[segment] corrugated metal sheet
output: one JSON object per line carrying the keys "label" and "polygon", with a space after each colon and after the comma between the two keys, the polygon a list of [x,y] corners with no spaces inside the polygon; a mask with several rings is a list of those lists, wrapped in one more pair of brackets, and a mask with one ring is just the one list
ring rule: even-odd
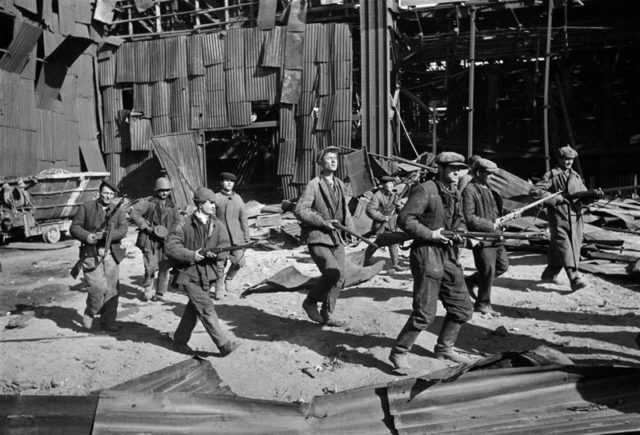
{"label": "corrugated metal sheet", "polygon": [[148,83],[135,83],[133,86],[133,103],[132,110],[141,112],[147,117],[151,117],[153,112],[152,105],[152,85]]}
{"label": "corrugated metal sheet", "polygon": [[301,91],[301,82],[302,70],[284,70],[280,100],[281,103],[292,104],[297,104],[299,100]]}
{"label": "corrugated metal sheet", "polygon": [[333,121],[351,121],[352,117],[352,106],[351,89],[342,89],[336,91],[335,95],[335,99],[333,115]]}
{"label": "corrugated metal sheet", "polygon": [[124,175],[124,170],[121,165],[121,155],[114,153],[112,154],[107,154],[105,157],[105,161],[107,170],[110,174],[110,177],[118,186]]}
{"label": "corrugated metal sheet", "polygon": [[170,83],[163,81],[152,83],[151,88],[152,106],[151,117],[166,116],[170,115],[170,109],[169,107],[171,95],[171,88]]}
{"label": "corrugated metal sheet", "polygon": [[232,69],[226,69],[225,72],[226,99],[228,103],[247,102],[245,87],[244,68],[234,68]]}
{"label": "corrugated metal sheet", "polygon": [[332,131],[316,131],[314,134],[318,150],[321,150],[325,148],[330,146],[334,146],[332,142]]}
{"label": "corrugated metal sheet", "polygon": [[138,66],[136,63],[136,42],[129,42],[121,45],[116,53],[116,83],[131,83],[136,81],[136,69]]}
{"label": "corrugated metal sheet", "polygon": [[310,116],[312,113],[315,106],[316,100],[316,96],[315,92],[302,92],[300,98],[299,102],[296,106],[296,116]]}
{"label": "corrugated metal sheet", "polygon": [[190,104],[190,117],[191,121],[190,124],[192,129],[196,129],[205,128],[207,116],[206,114],[207,94],[207,84],[205,76],[193,76],[189,78],[189,90],[190,94],[189,98]]}
{"label": "corrugated metal sheet", "polygon": [[270,68],[264,68],[257,66],[253,66],[253,67],[245,69],[245,83],[246,99],[250,101],[256,101],[263,100],[274,101],[277,95],[277,85],[278,71]]}
{"label": "corrugated metal sheet", "polygon": [[63,106],[63,112],[67,119],[76,120],[77,118],[75,112],[77,96],[77,78],[73,73],[68,73],[61,89],[61,95]]}
{"label": "corrugated metal sheet", "polygon": [[203,47],[202,40],[204,35],[200,34],[189,35],[187,46],[188,51],[187,60],[187,72],[190,77],[197,76],[202,76],[205,74],[205,70],[203,54]]}
{"label": "corrugated metal sheet", "polygon": [[300,184],[305,184],[315,176],[314,163],[315,151],[311,149],[298,149],[296,159],[296,172],[292,181],[293,183]]}
{"label": "corrugated metal sheet", "polygon": [[95,98],[94,73],[93,58],[87,54],[82,54],[72,66],[71,71],[78,77],[77,86],[77,96],[84,98]]}
{"label": "corrugated metal sheet", "polygon": [[26,10],[35,14],[39,13],[38,12],[37,4],[37,0],[13,0],[13,4],[16,6]]}
{"label": "corrugated metal sheet", "polygon": [[187,78],[187,51],[186,47],[187,43],[187,36],[178,36],[164,39],[165,51],[165,79],[183,78]]}
{"label": "corrugated metal sheet", "polygon": [[149,51],[151,56],[149,60],[150,64],[149,68],[150,74],[150,81],[153,82],[163,81],[165,78],[165,43],[163,39],[157,39],[149,41]]}
{"label": "corrugated metal sheet", "polygon": [[122,110],[123,108],[122,92],[121,88],[117,86],[105,88],[102,90],[103,110],[103,114],[105,121],[112,122],[116,119],[118,111]]}
{"label": "corrugated metal sheet", "polygon": [[171,120],[169,115],[162,115],[158,116],[151,117],[152,132],[154,136],[158,135],[162,135],[171,133]]}
{"label": "corrugated metal sheet", "polygon": [[152,136],[151,122],[149,119],[135,116],[129,116],[130,149],[133,151],[148,151],[152,150],[151,140]]}
{"label": "corrugated metal sheet", "polygon": [[33,56],[29,56],[29,58],[26,65],[21,74],[20,74],[22,78],[28,79],[34,82],[36,78],[36,67],[37,63],[35,55]]}
{"label": "corrugated metal sheet", "polygon": [[225,80],[226,74],[222,63],[210,66],[205,69],[205,74],[207,82],[207,89],[210,91],[217,90],[224,91],[226,88],[225,84]]}
{"label": "corrugated metal sheet", "polygon": [[86,1],[88,2],[75,2],[75,21],[79,23],[90,24],[92,20],[93,6],[93,2]]}
{"label": "corrugated metal sheet", "polygon": [[315,118],[311,116],[298,117],[298,131],[300,134],[298,144],[298,149],[314,150],[315,152],[316,147],[315,145],[316,143],[314,135],[314,130],[316,122]]}
{"label": "corrugated metal sheet", "polygon": [[280,177],[282,190],[284,199],[292,200],[297,199],[299,195],[298,191],[298,187],[292,183],[293,175],[284,175]]}
{"label": "corrugated metal sheet", "polygon": [[251,123],[251,102],[241,101],[239,102],[227,102],[228,118],[231,126],[238,127],[248,125]]}
{"label": "corrugated metal sheet", "polygon": [[317,88],[318,66],[313,63],[305,63],[304,66],[302,76],[302,92],[311,92]]}
{"label": "corrugated metal sheet", "polygon": [[225,39],[225,69],[233,69],[244,68],[244,53],[245,45],[244,41],[245,29],[237,28],[232,28],[227,32],[227,36]]}
{"label": "corrugated metal sheet", "polygon": [[349,25],[345,23],[335,23],[334,45],[335,49],[333,60],[335,62],[345,60],[351,60],[353,55],[351,30]]}
{"label": "corrugated metal sheet", "polygon": [[317,39],[316,62],[320,62],[325,63],[333,61],[333,47],[334,39],[335,23],[330,23],[328,24],[323,24],[319,29]]}
{"label": "corrugated metal sheet", "polygon": [[310,23],[305,26],[304,46],[303,51],[303,63],[315,63],[318,46],[318,40],[322,24],[318,23]]}
{"label": "corrugated metal sheet", "polygon": [[329,95],[333,94],[335,87],[334,88],[333,71],[333,65],[330,63],[324,62],[318,64],[318,95],[323,96]]}
{"label": "corrugated metal sheet", "polygon": [[7,48],[8,52],[3,55],[0,59],[0,69],[10,72],[17,73],[22,73],[29,60],[30,54],[33,50],[42,32],[42,28],[25,21],[15,20],[16,31],[14,28],[14,37]]}
{"label": "corrugated metal sheet", "polygon": [[170,81],[170,111],[169,116],[174,118],[183,117],[185,120],[189,118],[189,111],[190,107],[189,102],[189,83],[188,78],[184,77]]}
{"label": "corrugated metal sheet", "polygon": [[79,123],[79,138],[82,140],[96,140],[98,133],[98,129],[95,100],[90,98],[79,97],[76,102],[77,106],[77,119]]}
{"label": "corrugated metal sheet", "polygon": [[114,120],[110,122],[104,122],[102,133],[103,146],[102,149],[105,154],[114,153],[118,153],[122,152],[122,142],[119,129],[117,124]]}
{"label": "corrugated metal sheet", "polygon": [[205,34],[202,37],[203,55],[204,65],[209,66],[222,63],[224,62],[224,33],[220,32]]}
{"label": "corrugated metal sheet", "polygon": [[195,136],[191,133],[182,133],[162,136],[156,136],[152,139],[155,154],[165,169],[174,187],[172,192],[173,198],[179,208],[184,208],[188,205],[193,205],[193,193],[198,186],[204,185],[204,176],[202,170],[202,152],[197,145]]}
{"label": "corrugated metal sheet", "polygon": [[258,65],[260,55],[263,43],[267,39],[267,34],[254,27],[245,29],[244,36],[244,67],[247,68],[254,67]]}
{"label": "corrugated metal sheet", "polygon": [[341,61],[337,61],[333,63],[333,74],[334,84],[335,90],[346,89],[350,89],[352,80],[352,62],[349,60],[343,60]]}
{"label": "corrugated metal sheet", "polygon": [[279,107],[279,136],[284,139],[296,139],[296,127],[294,113],[294,106],[290,105],[282,104]]}
{"label": "corrugated metal sheet", "polygon": [[58,10],[59,26],[59,30],[62,35],[71,35],[75,34],[75,8],[74,6],[75,0],[58,0]]}
{"label": "corrugated metal sheet", "polygon": [[277,2],[266,0],[261,0],[258,8],[257,25],[258,29],[265,30],[272,29],[275,25]]}
{"label": "corrugated metal sheet", "polygon": [[225,100],[225,93],[224,89],[219,91],[215,90],[207,92],[206,110],[207,120],[206,127],[211,128],[216,128],[225,127],[229,125],[226,101]]}
{"label": "corrugated metal sheet", "polygon": [[304,36],[304,32],[299,32],[287,31],[285,39],[285,56],[284,65],[285,69],[297,69],[301,70],[303,67],[303,58]]}
{"label": "corrugated metal sheet", "polygon": [[106,167],[100,150],[99,145],[97,140],[80,140],[79,144],[82,155],[87,171],[95,171],[102,172],[106,171]]}
{"label": "corrugated metal sheet", "polygon": [[332,136],[332,142],[334,146],[351,147],[352,129],[352,123],[349,121],[335,121],[331,130]]}
{"label": "corrugated metal sheet", "polygon": [[191,358],[182,362],[134,379],[110,388],[106,391],[118,391],[160,393],[170,393],[183,392],[203,394],[213,394],[235,396],[231,389],[222,380],[209,361]]}
{"label": "corrugated metal sheet", "polygon": [[332,124],[334,120],[334,114],[336,103],[336,99],[335,95],[327,95],[319,97],[319,104],[318,117],[316,127],[317,130],[329,130],[333,127]]}
{"label": "corrugated metal sheet", "polygon": [[268,32],[268,36],[264,46],[261,66],[268,67],[281,68],[283,64],[285,37],[285,28],[281,26],[277,26]]}
{"label": "corrugated metal sheet", "polygon": [[38,108],[53,111],[60,110],[61,104],[60,90],[66,76],[67,68],[66,66],[53,63],[45,63],[41,69],[36,88],[36,104]]}
{"label": "corrugated metal sheet", "polygon": [[115,77],[116,63],[115,56],[111,56],[103,59],[98,62],[98,71],[99,81],[100,87],[111,86],[115,85]]}
{"label": "corrugated metal sheet", "polygon": [[293,175],[295,172],[296,163],[295,165],[296,139],[281,139],[279,144],[278,153],[278,160],[277,175]]}
{"label": "corrugated metal sheet", "polygon": [[151,73],[150,69],[151,65],[150,56],[151,56],[150,41],[138,41],[134,43],[135,61],[135,83],[144,83],[151,82]]}
{"label": "corrugated metal sheet", "polygon": [[73,167],[79,167],[80,165],[79,133],[79,129],[78,122],[67,120],[65,125],[67,126],[66,131],[67,141],[65,142],[67,147],[67,165]]}

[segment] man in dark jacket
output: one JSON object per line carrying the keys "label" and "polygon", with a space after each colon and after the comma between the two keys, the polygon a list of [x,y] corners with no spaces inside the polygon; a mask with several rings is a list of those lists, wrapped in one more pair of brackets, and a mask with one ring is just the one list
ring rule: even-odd
{"label": "man in dark jacket", "polygon": [[587,285],[577,270],[583,238],[583,232],[584,226],[582,214],[582,202],[594,200],[591,198],[580,198],[572,199],[569,194],[587,190],[581,177],[572,167],[574,160],[579,154],[568,145],[559,149],[559,165],[544,175],[541,181],[532,188],[532,192],[535,197],[542,198],[556,192],[564,193],[545,202],[549,222],[550,240],[548,255],[548,264],[542,274],[541,281],[557,283],[557,276],[563,267],[570,281],[571,290],[575,291],[586,287]]}
{"label": "man in dark jacket", "polygon": [[[367,205],[366,212],[367,216],[372,219],[370,235],[378,235],[388,231],[394,231],[396,227],[396,217],[398,194],[394,191],[395,181],[394,177],[390,176],[383,176],[381,180],[382,184],[381,188],[372,195],[371,199]],[[389,245],[389,250],[391,261],[391,266],[397,271],[402,270],[398,263],[398,244]],[[376,247],[368,246],[365,251],[364,264],[365,266],[369,265],[371,258],[376,251]]]}
{"label": "man in dark jacket", "polygon": [[[237,178],[235,174],[228,172],[223,172],[220,174],[221,180],[221,191],[215,194],[216,217],[222,223],[224,232],[226,231],[226,237],[232,246],[242,245],[250,242],[250,234],[247,215],[245,205],[240,195],[234,192],[234,189]],[[216,300],[224,297],[227,290],[232,292],[236,290],[233,286],[233,280],[241,268],[246,264],[245,253],[244,249],[240,249],[229,252],[228,258],[231,264],[225,276],[226,258],[218,261],[216,265],[219,278],[216,282],[215,293]]]}
{"label": "man in dark jacket", "polygon": [[70,227],[70,234],[75,238],[81,241],[80,256],[83,260],[82,266],[83,274],[89,286],[86,307],[83,318],[83,325],[86,329],[91,330],[94,316],[101,314],[101,329],[116,333],[119,329],[116,323],[119,291],[118,287],[119,277],[119,264],[124,257],[126,253],[120,242],[126,235],[128,227],[125,212],[121,207],[110,219],[106,230],[101,231],[106,218],[115,206],[112,202],[117,191],[115,183],[105,178],[99,186],[99,198],[82,204],[78,209]]}
{"label": "man in dark jacket", "polygon": [[[345,247],[347,236],[334,227],[333,223],[337,222],[350,229],[354,229],[343,182],[334,176],[338,166],[339,147],[329,147],[321,151],[316,163],[322,167],[321,175],[310,180],[296,206],[295,215],[302,224],[301,235],[301,243],[307,243],[309,252],[322,275],[315,287],[311,289],[303,304],[303,308],[311,320],[324,325],[339,327],[345,326],[345,322],[333,317],[333,314],[339,294],[345,283]],[[321,312],[318,312],[318,303],[322,303]]]}
{"label": "man in dark jacket", "polygon": [[130,215],[131,220],[138,226],[139,230],[136,245],[142,251],[145,274],[143,285],[144,289],[144,296],[146,300],[152,300],[154,292],[153,283],[156,271],[158,271],[158,277],[155,286],[155,300],[163,301],[168,288],[171,266],[165,251],[165,244],[166,232],[171,230],[180,217],[178,209],[170,196],[172,186],[170,180],[164,177],[156,179],[155,188],[155,195],[144,199],[138,202],[131,208]]}
{"label": "man in dark jacket", "polygon": [[[490,189],[488,183],[492,175],[498,171],[497,164],[487,159],[481,158],[474,164],[474,178],[466,187],[462,193],[463,212],[468,231],[485,232],[495,232],[499,230],[498,226],[494,223],[498,217],[502,215],[502,199],[500,195]],[[508,267],[508,257],[503,241],[498,240],[478,241],[473,247],[473,255],[477,272],[464,279],[468,289],[473,296],[473,287],[478,286],[478,291],[474,310],[483,314],[492,314],[490,298],[493,280],[507,271]]]}
{"label": "man in dark jacket", "polygon": [[434,351],[437,358],[449,360],[460,363],[470,363],[469,359],[455,351],[454,344],[463,324],[472,318],[473,308],[464,280],[462,268],[458,260],[457,244],[463,241],[457,236],[450,238],[443,235],[442,230],[457,230],[462,222],[460,198],[456,185],[461,169],[467,168],[462,155],[451,152],[442,152],[435,158],[438,165],[438,180],[428,181],[412,189],[406,204],[398,215],[399,227],[414,238],[410,254],[410,265],[414,280],[412,313],[399,335],[389,357],[395,369],[401,373],[409,369],[408,354],[420,333],[428,328],[435,318],[439,298],[447,311]]}
{"label": "man in dark jacket", "polygon": [[199,187],[195,193],[193,199],[197,208],[192,215],[181,221],[173,228],[168,237],[167,244],[167,256],[177,263],[178,273],[176,279],[176,284],[182,285],[188,296],[189,300],[177,329],[173,335],[173,341],[177,348],[184,352],[190,350],[187,345],[198,318],[224,357],[238,347],[239,343],[228,338],[220,326],[214,306],[208,292],[210,287],[217,278],[215,267],[216,255],[205,251],[212,248],[227,245],[226,234],[220,222],[215,217],[214,193],[207,188]]}

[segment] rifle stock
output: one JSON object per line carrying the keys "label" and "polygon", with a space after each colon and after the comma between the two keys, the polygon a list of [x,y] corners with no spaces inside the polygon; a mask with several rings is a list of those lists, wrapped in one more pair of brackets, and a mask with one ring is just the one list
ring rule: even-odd
{"label": "rifle stock", "polygon": [[206,249],[201,251],[200,254],[205,257],[204,261],[211,259],[206,257],[210,254],[214,254],[216,255],[225,252],[231,252],[231,251],[244,249],[256,246],[259,242],[250,242],[250,243],[239,245],[230,246],[222,247],[218,247]]}
{"label": "rifle stock", "polygon": [[601,189],[589,190],[571,193],[566,195],[570,198],[574,199],[583,198],[588,198],[598,196],[600,191],[604,194],[612,192],[624,191],[640,189],[640,186],[634,185],[627,186],[615,187]]}
{"label": "rifle stock", "polygon": [[496,219],[494,223],[499,226],[502,226],[508,222],[519,217],[524,212],[530,209],[542,204],[548,200],[555,197],[563,193],[561,192],[557,192],[548,196],[535,201],[520,208],[514,211]]}
{"label": "rifle stock", "polygon": [[363,237],[352,231],[343,225],[337,222],[333,222],[333,226],[338,229],[343,231],[373,247],[376,249],[379,249],[379,246],[375,243]]}
{"label": "rifle stock", "polygon": [[[533,240],[544,238],[538,233],[491,233],[455,230],[444,230],[440,233],[446,237],[452,237],[456,235],[462,237],[468,238],[497,239]],[[375,243],[380,246],[389,246],[395,244],[400,244],[413,239],[413,237],[405,233],[396,231],[394,232],[385,232],[377,236]]]}

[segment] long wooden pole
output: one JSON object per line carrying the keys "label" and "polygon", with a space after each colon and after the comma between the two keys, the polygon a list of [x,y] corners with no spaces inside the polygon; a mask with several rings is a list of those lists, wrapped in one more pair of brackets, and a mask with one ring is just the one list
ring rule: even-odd
{"label": "long wooden pole", "polygon": [[476,26],[476,10],[472,7],[470,11],[470,44],[469,65],[469,86],[468,109],[468,134],[467,157],[471,157],[473,153],[474,103],[475,72],[475,48]]}
{"label": "long wooden pole", "polygon": [[552,24],[553,0],[548,0],[548,10],[547,31],[546,40],[545,63],[544,91],[543,114],[544,141],[545,161],[545,170],[546,172],[550,171],[550,155],[549,132],[549,90],[550,72],[551,50]]}

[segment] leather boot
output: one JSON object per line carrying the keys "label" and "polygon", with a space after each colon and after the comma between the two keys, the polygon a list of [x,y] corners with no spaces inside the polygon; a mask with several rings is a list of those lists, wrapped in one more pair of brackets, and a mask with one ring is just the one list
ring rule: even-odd
{"label": "leather boot", "polygon": [[323,320],[323,325],[331,327],[344,327],[347,325],[346,321],[338,319],[332,316],[326,309],[322,309],[321,312],[321,316]]}
{"label": "leather boot", "polygon": [[408,360],[408,353],[402,353],[392,350],[389,356],[389,360],[392,364],[395,371],[402,373],[411,370],[411,366]]}
{"label": "leather boot", "polygon": [[307,298],[303,302],[302,307],[310,319],[318,323],[325,323],[323,318],[318,310],[317,303]]}
{"label": "leather boot", "polygon": [[443,360],[449,360],[461,364],[471,364],[472,360],[459,353],[453,348],[458,335],[462,326],[462,323],[456,322],[451,320],[445,319],[434,350],[436,358]]}
{"label": "leather boot", "polygon": [[474,288],[477,287],[477,274],[475,273],[471,275],[464,278],[465,284],[467,288],[469,294],[471,298],[475,301],[477,297],[475,293]]}
{"label": "leather boot", "polygon": [[228,355],[238,348],[241,344],[239,342],[230,340],[230,341],[219,347],[220,352],[223,357]]}

